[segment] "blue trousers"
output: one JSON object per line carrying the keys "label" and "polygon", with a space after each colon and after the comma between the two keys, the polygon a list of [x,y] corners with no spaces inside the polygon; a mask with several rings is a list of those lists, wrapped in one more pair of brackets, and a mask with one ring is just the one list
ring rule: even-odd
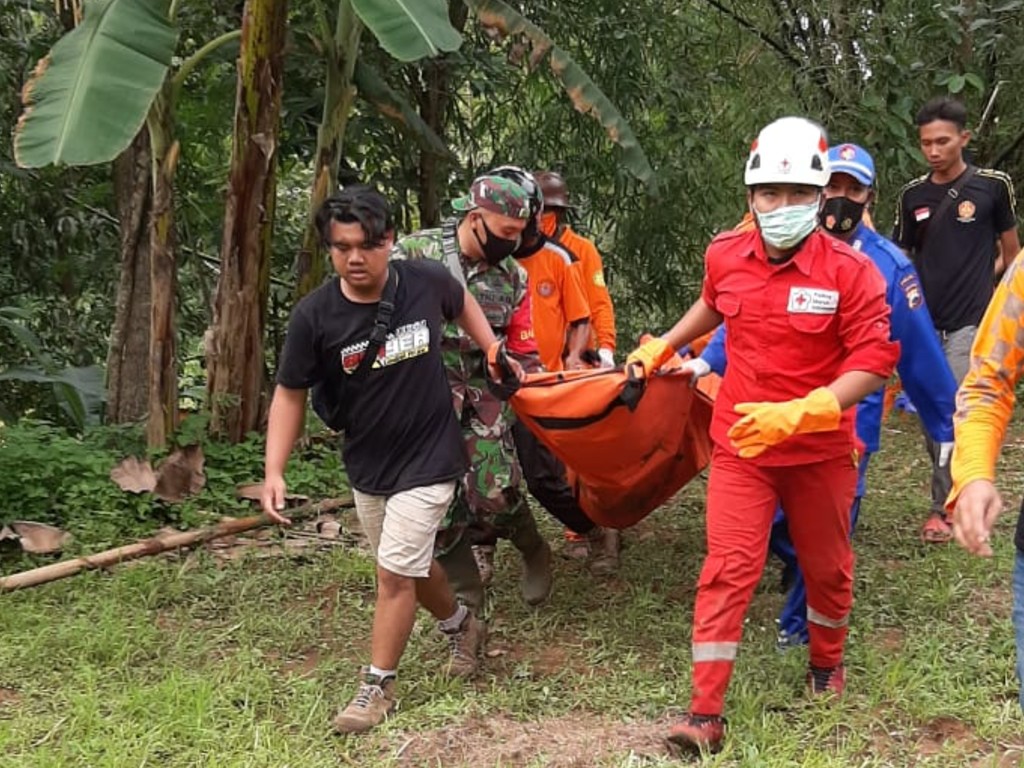
{"label": "blue trousers", "polygon": [[1024,710],[1024,554],[1019,549],[1016,553],[1013,574],[1013,593],[1014,597],[1013,604],[1012,619],[1015,631],[1016,643],[1016,668],[1018,679],[1022,685],[1019,694],[1020,707]]}
{"label": "blue trousers", "polygon": [[[769,539],[770,550],[784,562],[784,581],[792,583],[779,618],[779,631],[788,635],[792,644],[807,644],[809,639],[807,627],[807,598],[805,581],[797,561],[795,549],[790,537],[784,511],[780,507],[776,512]],[[870,454],[865,452],[859,463],[856,494],[850,510],[850,533],[852,538],[859,515],[861,499],[865,491],[865,480]],[[1021,595],[1017,601],[1021,606],[1021,617],[1018,625],[1018,658],[1020,658],[1024,632],[1024,569],[1021,573]]]}

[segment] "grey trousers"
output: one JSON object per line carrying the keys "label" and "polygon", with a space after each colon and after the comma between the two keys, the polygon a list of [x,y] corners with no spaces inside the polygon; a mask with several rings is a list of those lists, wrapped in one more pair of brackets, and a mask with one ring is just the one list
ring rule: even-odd
{"label": "grey trousers", "polygon": [[[946,332],[939,332],[940,340],[948,363],[958,386],[963,382],[969,368],[971,347],[977,331],[977,326],[967,326],[956,331]],[[925,432],[926,447],[932,462],[931,493],[931,514],[944,514],[945,502],[952,487],[949,464],[944,467],[939,467],[939,458],[940,446]]]}

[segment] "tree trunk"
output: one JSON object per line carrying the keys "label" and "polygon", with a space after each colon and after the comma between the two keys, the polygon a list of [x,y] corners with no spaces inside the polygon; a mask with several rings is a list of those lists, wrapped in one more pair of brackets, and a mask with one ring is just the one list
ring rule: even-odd
{"label": "tree trunk", "polygon": [[316,258],[320,251],[320,237],[314,226],[314,216],[323,201],[337,190],[337,172],[342,153],[342,146],[349,115],[356,93],[352,80],[356,62],[359,54],[359,43],[362,33],[362,23],[347,0],[338,3],[338,16],[334,38],[320,41],[325,54],[326,79],[322,119],[318,131],[313,183],[308,223],[296,264],[297,277],[296,298],[300,298],[322,282],[324,273],[323,260]]}
{"label": "tree trunk", "polygon": [[[444,56],[422,63],[424,88],[417,94],[420,116],[438,137],[443,137],[450,98],[451,65]],[[441,189],[447,162],[433,153],[421,149],[419,153],[418,186],[419,209],[421,225],[426,228],[438,225],[441,219]],[[449,19],[453,27],[461,32],[464,28],[468,17],[468,8],[462,0],[456,0],[449,4]]]}
{"label": "tree trunk", "polygon": [[145,127],[114,163],[114,185],[120,229],[121,264],[114,323],[108,348],[106,422],[111,423],[124,423],[144,420],[148,407],[148,384],[147,367],[141,363],[148,358],[150,331],[149,317],[151,304],[149,219],[152,190],[149,135]]}
{"label": "tree trunk", "polygon": [[150,226],[151,269],[150,273],[151,295],[149,362],[149,404],[147,424],[147,442],[150,448],[163,448],[176,425],[178,393],[176,352],[177,348],[175,314],[176,286],[176,264],[173,195],[173,182],[180,145],[173,139],[174,127],[169,83],[155,98],[147,119],[152,156],[153,192]]}
{"label": "tree trunk", "polygon": [[264,338],[276,186],[277,141],[283,82],[283,63],[287,10],[287,0],[245,0],[229,185],[221,253],[221,271],[213,308],[213,323],[206,336],[208,401],[211,412],[211,431],[237,443],[259,426],[263,410],[264,373]]}

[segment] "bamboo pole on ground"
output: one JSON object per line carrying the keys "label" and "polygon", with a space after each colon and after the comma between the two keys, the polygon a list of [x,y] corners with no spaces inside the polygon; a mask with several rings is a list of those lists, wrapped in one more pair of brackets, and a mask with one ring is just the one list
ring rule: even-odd
{"label": "bamboo pole on ground", "polygon": [[[0,593],[39,585],[77,574],[81,571],[108,568],[123,562],[182,548],[187,548],[225,536],[240,533],[260,527],[275,525],[264,513],[242,518],[231,518],[209,526],[194,530],[162,534],[131,544],[122,546],[94,554],[52,564],[0,578]],[[344,507],[351,507],[353,503],[351,496],[331,499],[287,509],[285,513],[293,522]]]}

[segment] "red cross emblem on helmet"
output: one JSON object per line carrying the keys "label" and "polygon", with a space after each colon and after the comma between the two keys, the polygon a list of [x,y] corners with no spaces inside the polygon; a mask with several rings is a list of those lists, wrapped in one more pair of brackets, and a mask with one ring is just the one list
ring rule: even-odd
{"label": "red cross emblem on helmet", "polygon": [[790,172],[792,165],[788,158],[783,158],[779,163],[779,171],[782,173],[787,174]]}

